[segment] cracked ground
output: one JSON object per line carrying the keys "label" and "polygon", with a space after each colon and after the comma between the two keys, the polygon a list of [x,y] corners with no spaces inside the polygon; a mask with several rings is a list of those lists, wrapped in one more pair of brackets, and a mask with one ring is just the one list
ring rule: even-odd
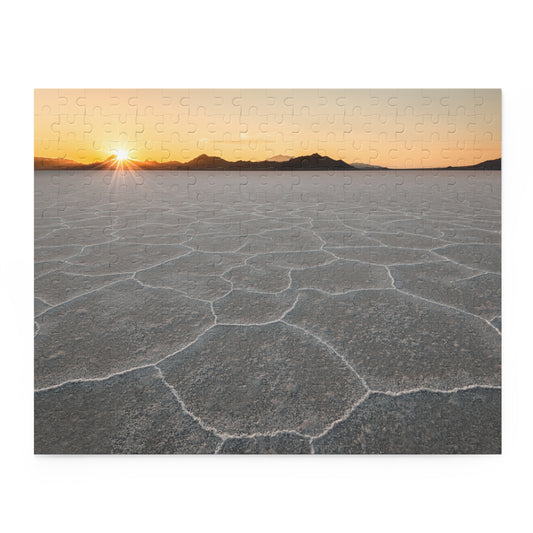
{"label": "cracked ground", "polygon": [[64,171],[35,173],[35,453],[66,453],[501,453],[500,173],[454,171],[230,173]]}

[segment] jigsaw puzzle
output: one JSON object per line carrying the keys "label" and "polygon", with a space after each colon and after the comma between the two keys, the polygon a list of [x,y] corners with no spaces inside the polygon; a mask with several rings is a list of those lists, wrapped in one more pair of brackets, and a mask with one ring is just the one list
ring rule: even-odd
{"label": "jigsaw puzzle", "polygon": [[500,453],[501,449],[501,223],[501,96],[499,90],[228,90],[40,89],[35,91],[35,454],[287,453],[298,454]]}

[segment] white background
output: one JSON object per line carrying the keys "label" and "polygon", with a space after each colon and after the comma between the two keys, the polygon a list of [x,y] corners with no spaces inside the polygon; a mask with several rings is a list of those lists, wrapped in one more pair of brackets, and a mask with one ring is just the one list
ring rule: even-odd
{"label": "white background", "polygon": [[[532,364],[531,321],[532,140],[531,19],[524,2],[465,1],[315,2],[266,1],[262,2],[214,1],[194,2],[116,2],[95,0],[84,3],[49,1],[3,5],[1,130],[2,172],[1,206],[2,252],[0,279],[2,286],[1,394],[2,526],[3,531],[85,532],[160,531],[334,531],[522,531],[531,525],[531,394]],[[34,87],[285,87],[396,88],[441,87],[503,88],[504,397],[503,456],[415,457],[392,456],[316,457],[33,457],[32,349],[33,259],[33,91]]]}

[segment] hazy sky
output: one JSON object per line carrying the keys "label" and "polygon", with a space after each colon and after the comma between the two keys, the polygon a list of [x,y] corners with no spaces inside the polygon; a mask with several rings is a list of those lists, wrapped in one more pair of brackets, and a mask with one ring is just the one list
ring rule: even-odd
{"label": "hazy sky", "polygon": [[499,90],[349,90],[275,89],[253,90],[95,89],[37,89],[35,93],[35,156],[72,159],[84,163],[102,160],[118,149],[129,151],[130,157],[139,159],[187,161],[203,153],[220,156],[228,160],[263,160],[278,154],[297,156],[315,152],[348,162],[368,163],[395,168],[428,167],[472,164],[501,156],[501,95]]}

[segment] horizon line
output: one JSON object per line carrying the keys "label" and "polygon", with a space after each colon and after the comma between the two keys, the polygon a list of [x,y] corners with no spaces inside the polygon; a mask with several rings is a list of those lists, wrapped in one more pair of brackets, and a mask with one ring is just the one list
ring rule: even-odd
{"label": "horizon line", "polygon": [[[187,161],[172,160],[160,161],[149,159],[142,160],[129,158],[122,163],[126,164],[131,163],[135,165],[151,164],[156,165],[185,165],[194,162],[203,156],[214,159],[218,159],[225,163],[234,164],[244,164],[249,163],[253,165],[258,165],[262,163],[277,165],[281,163],[288,163],[293,160],[316,156],[323,159],[329,159],[333,162],[342,163],[358,171],[365,170],[428,170],[455,169],[474,167],[487,163],[496,162],[501,162],[502,156],[492,159],[483,160],[476,163],[468,164],[459,164],[443,166],[419,167],[386,167],[381,165],[356,161],[349,163],[342,159],[334,159],[327,155],[321,155],[317,152],[295,156],[283,156],[290,158],[283,162],[273,161],[270,158],[256,161],[250,160],[240,159],[232,161],[217,155],[211,155],[204,153],[198,155]],[[103,165],[110,161],[115,160],[119,161],[113,154],[102,160],[97,159],[89,163],[85,163],[63,157],[52,158],[43,156],[34,155],[34,170],[66,170],[72,166],[86,167],[94,165]],[[43,160],[51,163],[56,162],[61,166],[61,162],[68,162],[67,166],[62,164],[61,168],[35,168],[35,164],[36,160]],[[274,171],[279,170],[295,170],[293,169],[287,169],[283,168],[262,169],[261,171],[270,170]],[[211,168],[203,170],[232,170],[230,169],[224,169]],[[361,165],[369,168],[358,168],[353,165]],[[138,170],[152,170],[145,168],[141,168]],[[107,170],[94,168],[90,170]],[[124,170],[136,170],[125,168],[121,167]],[[271,157],[276,157],[283,154],[279,154]],[[336,169],[339,170],[352,170],[350,169]],[[165,170],[163,169],[153,169],[156,170]]]}

